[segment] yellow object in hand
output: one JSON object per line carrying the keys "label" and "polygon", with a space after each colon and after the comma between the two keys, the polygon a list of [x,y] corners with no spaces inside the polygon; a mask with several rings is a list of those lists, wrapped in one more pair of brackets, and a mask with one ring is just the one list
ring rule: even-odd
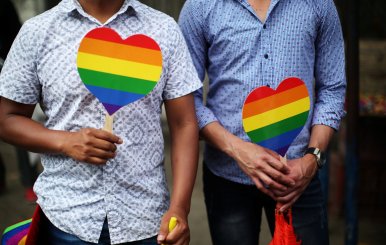
{"label": "yellow object in hand", "polygon": [[177,224],[177,218],[175,217],[171,217],[170,219],[168,229],[169,227],[169,232],[173,231],[174,227],[175,228]]}
{"label": "yellow object in hand", "polygon": [[[168,229],[170,233],[171,232],[172,232],[175,227],[176,227],[177,223],[177,218],[175,217],[171,217],[169,221]],[[166,245],[164,244],[163,244],[161,245]]]}

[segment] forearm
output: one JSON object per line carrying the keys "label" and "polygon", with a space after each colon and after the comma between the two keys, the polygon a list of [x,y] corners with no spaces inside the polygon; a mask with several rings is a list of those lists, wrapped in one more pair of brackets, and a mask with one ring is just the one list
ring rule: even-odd
{"label": "forearm", "polygon": [[171,202],[171,208],[182,210],[187,215],[190,210],[190,203],[197,170],[198,158],[198,128],[194,105],[194,101],[192,93],[175,99],[165,101],[165,107],[171,139],[171,161],[173,176],[173,188]]}
{"label": "forearm", "polygon": [[196,123],[189,123],[178,127],[171,127],[171,160],[173,175],[173,188],[171,202],[171,207],[182,209],[188,214],[190,210],[191,197],[196,176],[198,160],[198,129]]}
{"label": "forearm", "polygon": [[219,122],[215,121],[205,126],[201,131],[201,135],[208,143],[227,154],[228,155],[233,158],[235,158],[235,148],[238,142],[239,144],[243,140],[236,136],[231,133],[226,129],[219,123]]}
{"label": "forearm", "polygon": [[328,126],[322,125],[315,125],[312,127],[311,134],[309,143],[309,147],[314,147],[318,148],[322,151],[324,151],[327,149],[328,145],[331,140],[334,133],[334,129]]}
{"label": "forearm", "polygon": [[[316,157],[311,154],[307,154],[302,157],[297,159],[290,160],[288,163],[291,169],[291,173],[290,176],[296,181],[296,185],[292,188],[285,192],[279,194],[277,200],[281,211],[286,210],[294,204],[303,193],[309,184],[316,173],[318,168],[317,167]],[[333,135],[334,131],[331,127],[323,125],[316,125],[312,127],[311,135],[309,143],[309,147],[314,147],[318,148],[324,152],[327,148],[329,143]]]}
{"label": "forearm", "polygon": [[63,142],[63,139],[68,132],[61,131],[49,130],[39,123],[38,123],[27,117],[19,115],[9,115],[2,119],[0,123],[0,137],[6,142],[15,145],[19,146],[33,152],[57,153],[61,153],[61,142]]}

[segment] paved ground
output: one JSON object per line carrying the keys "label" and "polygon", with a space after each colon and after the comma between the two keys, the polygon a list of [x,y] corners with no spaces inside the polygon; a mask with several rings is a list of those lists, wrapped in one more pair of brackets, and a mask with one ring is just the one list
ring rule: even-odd
{"label": "paved ground", "polygon": [[[20,183],[15,156],[15,151],[12,147],[0,141],[0,152],[6,164],[7,170],[7,190],[4,194],[0,196],[0,232],[2,232],[6,226],[13,224],[31,217],[34,208],[34,204],[27,203],[23,197],[23,189]],[[211,245],[210,240],[202,191],[202,174],[200,165],[192,200],[192,205],[190,217],[191,235],[191,245]],[[360,231],[359,237],[360,245],[382,245],[386,244],[386,222],[377,221],[366,219],[361,219],[359,227]],[[344,244],[344,222],[341,217],[334,215],[330,215],[330,239],[332,245],[337,245]],[[271,238],[268,231],[267,225],[264,220],[262,231],[261,244],[268,244]],[[170,181],[169,154],[167,154],[165,160],[167,167],[169,179]],[[166,153],[170,147],[166,144]]]}

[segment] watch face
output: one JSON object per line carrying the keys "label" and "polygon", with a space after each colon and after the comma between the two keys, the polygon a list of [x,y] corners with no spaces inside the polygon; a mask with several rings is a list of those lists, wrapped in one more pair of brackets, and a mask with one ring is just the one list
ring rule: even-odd
{"label": "watch face", "polygon": [[326,161],[326,157],[324,152],[320,151],[320,149],[311,147],[307,149],[306,154],[312,154],[316,157],[316,161],[318,166],[318,168],[322,168],[324,165]]}

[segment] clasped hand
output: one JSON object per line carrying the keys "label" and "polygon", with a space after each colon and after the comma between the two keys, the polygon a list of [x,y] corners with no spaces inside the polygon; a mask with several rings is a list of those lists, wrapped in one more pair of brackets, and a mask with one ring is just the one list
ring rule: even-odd
{"label": "clasped hand", "polygon": [[298,199],[303,193],[313,178],[317,171],[317,166],[315,157],[309,154],[297,159],[288,160],[287,164],[290,169],[288,176],[295,181],[295,185],[291,187],[286,191],[282,192],[276,192],[276,201],[278,202],[277,207],[280,208],[280,211],[283,212],[291,207]]}
{"label": "clasped hand", "polygon": [[290,160],[281,159],[279,155],[273,151],[255,144],[247,142],[242,142],[233,146],[233,157],[237,162],[240,167],[253,181],[259,190],[277,201],[281,211],[284,211],[291,207],[304,191],[315,174],[317,169],[314,156],[308,155],[298,159]]}
{"label": "clasped hand", "polygon": [[117,144],[123,143],[122,139],[115,135],[103,130],[90,128],[86,128],[80,130],[76,132],[66,132],[66,136],[63,141],[61,147],[61,152],[74,159],[79,161],[88,163],[93,164],[105,164],[108,160],[113,158],[116,156]]}
{"label": "clasped hand", "polygon": [[[157,239],[158,244],[163,244],[184,245],[188,245],[190,240],[190,232],[188,222],[188,213],[185,209],[171,206],[169,210],[165,213],[161,221],[161,225]],[[169,232],[168,228],[171,217],[175,217],[177,220],[177,225],[173,230]]]}

